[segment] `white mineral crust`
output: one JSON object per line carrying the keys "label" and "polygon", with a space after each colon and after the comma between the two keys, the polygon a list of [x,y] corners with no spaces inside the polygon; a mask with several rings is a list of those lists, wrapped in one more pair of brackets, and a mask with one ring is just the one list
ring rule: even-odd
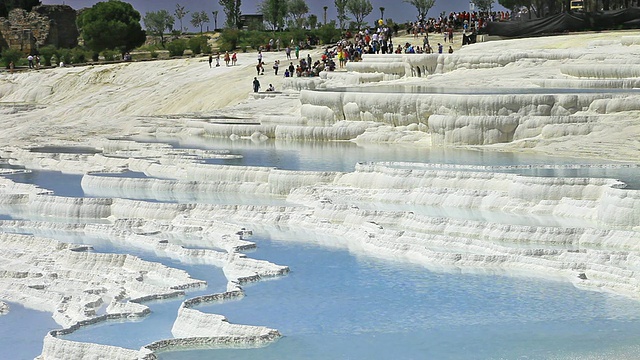
{"label": "white mineral crust", "polygon": [[[289,171],[270,167],[210,165],[202,160],[240,158],[230,150],[175,149],[161,139],[195,142],[210,136],[261,144],[267,139],[279,139],[279,150],[287,151],[287,141],[352,141],[358,144],[383,143],[417,147],[456,147],[626,161],[609,167],[636,167],[640,156],[640,93],[622,90],[640,87],[638,59],[639,30],[542,37],[467,45],[451,54],[365,56],[362,62],[349,64],[347,70],[320,74],[319,78],[269,78],[282,93],[251,95],[250,82],[256,68],[251,56],[241,57],[239,65],[209,71],[204,58],[73,67],[0,74],[0,161],[26,170],[2,169],[1,174],[46,170],[82,175],[81,186],[87,197],[58,197],[49,190],[0,177],[0,210],[12,218],[0,222],[0,314],[7,311],[6,301],[50,312],[62,328],[46,335],[40,359],[153,359],[154,352],[194,346],[259,346],[276,340],[281,334],[270,328],[228,323],[224,317],[196,310],[198,303],[243,297],[241,283],[286,274],[289,267],[251,258],[240,251],[256,246],[246,239],[253,229],[285,228],[292,232],[291,241],[313,242],[371,256],[414,262],[435,270],[482,271],[564,278],[579,287],[639,298],[640,192],[615,179],[520,176],[504,172],[517,167],[395,163],[359,163],[353,172]],[[221,268],[227,279],[227,292],[184,300],[172,330],[177,339],[161,339],[138,350],[64,340],[59,336],[110,318],[145,317],[147,300],[184,295],[185,289],[205,285],[182,271],[127,255],[95,253],[84,240],[88,235],[119,246],[140,248],[188,264],[205,264]],[[287,205],[216,205],[217,194],[264,198]],[[76,153],[37,151],[44,146],[93,149]],[[108,176],[132,171],[145,176]],[[159,143],[138,142],[133,139],[157,138]],[[538,166],[542,169],[568,169],[572,166]],[[283,52],[272,56],[286,62]]]}

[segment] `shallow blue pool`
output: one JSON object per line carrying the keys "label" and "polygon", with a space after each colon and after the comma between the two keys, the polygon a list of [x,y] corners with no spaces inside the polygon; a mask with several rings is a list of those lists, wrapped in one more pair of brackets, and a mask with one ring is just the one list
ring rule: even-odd
{"label": "shallow blue pool", "polygon": [[497,274],[470,274],[433,272],[419,266],[403,264],[354,255],[345,250],[323,248],[318,246],[278,240],[279,234],[270,239],[265,234],[252,256],[290,265],[291,274],[275,281],[266,281],[245,287],[247,295],[243,300],[199,307],[203,311],[223,314],[233,323],[260,325],[277,328],[285,336],[276,343],[265,348],[246,350],[198,350],[164,353],[160,358],[164,360],[219,359],[510,359],[586,358],[614,353],[625,358],[633,358],[640,354],[637,335],[640,331],[640,303],[614,295],[580,290],[566,282],[527,277],[508,277]]}
{"label": "shallow blue pool", "polygon": [[[200,307],[204,311],[223,314],[233,323],[260,325],[278,329],[285,337],[270,346],[251,350],[198,350],[163,353],[162,360],[221,359],[587,359],[640,359],[640,303],[613,295],[580,290],[566,282],[527,277],[509,277],[498,274],[468,274],[432,272],[422,267],[353,254],[344,249],[320,247],[306,242],[315,235],[295,232],[255,229],[258,249],[247,255],[291,267],[291,274],[282,278],[244,286],[248,295],[239,301]],[[640,172],[636,167],[549,169],[543,165],[598,164],[602,162],[516,154],[440,149],[429,150],[394,146],[358,146],[352,143],[306,143],[270,141],[259,143],[221,139],[159,140],[181,148],[226,149],[242,158],[207,160],[211,164],[247,166],[266,166],[289,170],[324,171],[353,171],[357,162],[380,161],[502,166],[509,165],[538,165],[542,166],[503,171],[539,176],[613,177],[637,186]],[[65,338],[138,349],[145,344],[168,337],[182,299],[151,303],[153,314],[139,322],[108,322],[79,331]],[[23,309],[0,318],[0,349],[11,348],[9,359],[31,359],[41,351],[43,334],[54,325],[48,314]],[[195,278],[210,281],[211,288],[188,295],[223,291],[226,283],[219,268],[187,264],[114,241],[47,232],[43,234],[60,240],[92,244],[98,252],[133,253],[143,258],[186,270]],[[80,184],[81,176],[39,171],[29,174],[9,175],[14,181],[35,184],[62,196],[86,196]],[[0,208],[0,219],[22,218],[22,214]],[[21,314],[28,314],[39,320],[21,320]],[[21,339],[27,342],[19,349],[14,346]],[[501,220],[509,224],[519,222],[505,217]],[[254,224],[241,224],[253,230]],[[143,176],[138,173],[118,176]],[[164,199],[143,199],[157,202]]]}

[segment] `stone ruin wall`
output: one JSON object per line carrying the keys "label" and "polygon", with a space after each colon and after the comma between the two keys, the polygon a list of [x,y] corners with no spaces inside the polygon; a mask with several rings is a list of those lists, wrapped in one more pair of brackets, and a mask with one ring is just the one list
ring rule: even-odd
{"label": "stone ruin wall", "polygon": [[33,11],[49,18],[53,23],[53,31],[50,35],[50,38],[54,37],[57,44],[53,44],[59,47],[70,48],[76,47],[78,44],[79,32],[76,23],[77,14],[78,12],[69,6],[65,5],[44,5],[42,6],[34,7]]}
{"label": "stone ruin wall", "polygon": [[77,46],[79,33],[76,24],[76,11],[68,5],[41,5],[33,8],[31,12],[21,9],[15,9],[10,12],[7,18],[0,18],[0,46],[12,48],[21,51],[26,54],[35,52],[39,47],[49,45],[60,47],[71,48]]}

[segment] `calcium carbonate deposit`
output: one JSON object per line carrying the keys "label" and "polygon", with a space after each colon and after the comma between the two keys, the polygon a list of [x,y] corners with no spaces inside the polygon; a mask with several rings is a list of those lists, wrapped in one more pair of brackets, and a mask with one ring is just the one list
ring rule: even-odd
{"label": "calcium carbonate deposit", "polygon": [[[232,151],[180,149],[161,142],[138,142],[143,138],[201,139],[206,138],[249,139],[257,144],[268,140],[381,143],[420,148],[460,147],[482,151],[521,152],[605,160],[613,167],[636,167],[640,156],[640,95],[638,79],[639,31],[627,31],[486,42],[466,46],[453,54],[365,55],[362,62],[348,64],[347,71],[321,74],[317,79],[269,77],[279,91],[272,94],[250,92],[254,69],[253,55],[242,56],[238,66],[209,69],[204,58],[59,68],[0,75],[0,171],[0,272],[0,316],[11,311],[10,302],[49,312],[60,327],[44,337],[41,360],[81,358],[152,359],[163,350],[207,346],[261,347],[281,337],[277,329],[230,323],[224,316],[199,312],[198,304],[243,297],[243,284],[286,274],[290,268],[243,254],[250,247],[251,224],[300,228],[343,239],[351,251],[420,264],[433,269],[488,269],[563,278],[581,288],[640,298],[640,242],[640,191],[617,179],[523,176],[492,167],[394,162],[358,163],[353,171],[302,171],[263,166],[213,165],[212,160],[238,158]],[[185,297],[172,329],[173,339],[160,339],[137,350],[65,340],[61,336],[104,320],[146,317],[148,300]],[[110,238],[114,242],[147,249],[187,264],[206,264],[221,268],[227,281],[227,291],[193,298],[185,295],[188,290],[207,286],[187,272],[126,254],[101,254],[86,245],[61,242],[45,234],[57,232]],[[84,197],[65,197],[38,186],[12,181],[10,174],[47,170],[80,176]],[[238,201],[220,202],[216,193],[268,199],[261,204]],[[509,225],[494,220],[491,213],[523,220]],[[433,214],[413,210],[420,208],[439,209]],[[285,54],[268,54],[272,61]]]}

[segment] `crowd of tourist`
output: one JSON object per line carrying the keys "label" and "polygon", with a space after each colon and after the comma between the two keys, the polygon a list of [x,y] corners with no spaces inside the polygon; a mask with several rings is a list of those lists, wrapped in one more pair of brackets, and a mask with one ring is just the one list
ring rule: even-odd
{"label": "crowd of tourist", "polygon": [[[407,34],[415,39],[421,39],[417,42],[404,42],[404,44],[394,44],[393,39],[398,36],[399,25],[387,26],[381,19],[374,27],[360,31],[354,34],[346,32],[344,37],[337,44],[325,48],[319,59],[313,60],[309,54],[300,58],[300,49],[311,49],[312,44],[310,39],[295,44],[293,40],[283,49],[280,39],[272,40],[258,51],[257,76],[264,74],[264,63],[262,59],[262,50],[269,51],[284,51],[290,64],[284,68],[284,77],[310,77],[317,76],[323,71],[331,71],[344,68],[349,61],[361,61],[363,54],[407,54],[454,53],[453,45],[454,41],[459,41],[464,45],[475,42],[477,31],[492,21],[503,21],[509,19],[510,13],[502,11],[488,13],[463,11],[451,13],[447,16],[440,16],[436,18],[422,19],[406,24]],[[277,75],[280,64],[277,60],[273,66],[275,75]],[[430,36],[438,39],[433,46],[430,42]],[[461,40],[454,38],[456,34],[461,34]]]}
{"label": "crowd of tourist", "polygon": [[[296,60],[300,62],[295,67],[294,71],[285,72],[285,76],[317,76],[321,70],[332,70],[344,68],[349,61],[360,61],[363,54],[404,54],[454,53],[453,45],[454,41],[460,41],[464,45],[475,42],[477,31],[491,21],[503,21],[509,19],[510,13],[502,11],[488,13],[462,11],[464,12],[452,12],[447,16],[443,16],[406,23],[407,34],[413,35],[414,39],[421,39],[421,42],[414,43],[394,44],[393,39],[398,33],[397,24],[393,27],[385,25],[380,19],[375,28],[366,29],[353,34],[346,32],[344,38],[334,46],[326,48],[321,58],[312,64],[309,59],[298,59],[299,46],[296,44]],[[432,45],[430,41],[430,35],[443,40]],[[461,40],[453,38],[456,33],[461,33]],[[288,60],[291,59],[289,46],[286,50]]]}
{"label": "crowd of tourist", "polygon": [[436,18],[420,19],[414,22],[407,23],[407,30],[408,34],[412,34],[415,38],[430,33],[443,34],[446,42],[452,32],[455,31],[470,32],[474,30],[478,30],[486,26],[487,22],[498,21],[507,21],[511,16],[509,12],[503,11],[487,13],[488,12],[471,12],[463,11],[461,12],[452,12],[447,16],[440,16]]}

